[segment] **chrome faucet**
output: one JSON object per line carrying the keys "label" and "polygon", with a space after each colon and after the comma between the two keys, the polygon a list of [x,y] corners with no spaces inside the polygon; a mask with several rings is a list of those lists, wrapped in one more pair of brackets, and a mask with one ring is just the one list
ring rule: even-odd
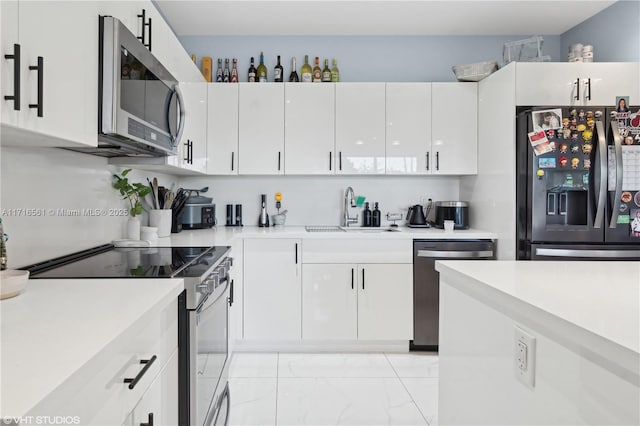
{"label": "chrome faucet", "polygon": [[353,188],[349,186],[345,191],[344,197],[344,201],[343,220],[342,226],[348,227],[350,224],[358,222],[358,214],[353,218],[349,216],[349,207],[357,207]]}

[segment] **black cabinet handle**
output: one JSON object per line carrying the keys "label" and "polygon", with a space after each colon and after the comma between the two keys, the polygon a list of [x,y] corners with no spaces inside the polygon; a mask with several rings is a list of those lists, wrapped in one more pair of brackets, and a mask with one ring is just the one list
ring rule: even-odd
{"label": "black cabinet handle", "polygon": [[351,271],[351,288],[354,289],[354,268],[352,268]]}
{"label": "black cabinet handle", "polygon": [[439,151],[437,151],[436,154],[436,171],[439,171]]}
{"label": "black cabinet handle", "polygon": [[13,95],[5,95],[4,98],[6,100],[13,100],[14,104],[14,110],[20,110],[21,99],[20,98],[20,73],[21,55],[21,51],[20,44],[14,44],[14,49],[13,54],[4,54],[5,59],[12,60],[14,61],[14,73],[13,77],[14,81],[14,86]]}
{"label": "black cabinet handle", "polygon": [[587,81],[587,90],[588,88],[587,96],[587,100],[591,100],[591,81],[590,77]]}
{"label": "black cabinet handle", "polygon": [[364,291],[365,287],[365,270],[363,267],[362,272],[362,288]]}
{"label": "black cabinet handle", "polygon": [[188,139],[184,144],[184,145],[186,149],[186,154],[185,152],[186,157],[182,159],[187,163],[189,163],[189,148],[190,142]]}
{"label": "black cabinet handle", "polygon": [[580,100],[580,81],[579,76],[576,80],[575,84],[576,86],[576,96],[574,97],[576,100]]}
{"label": "black cabinet handle", "polygon": [[190,141],[189,150],[189,164],[193,165],[193,141]]}
{"label": "black cabinet handle", "polygon": [[[142,24],[141,36],[138,36],[137,39],[141,41],[141,43],[151,51],[152,50],[151,46],[152,34],[152,19],[150,18],[146,22],[146,10],[142,8],[142,13],[137,15],[138,18],[141,18]],[[145,43],[145,33],[148,26],[148,43]]]}
{"label": "black cabinet handle", "polygon": [[231,155],[231,171],[234,171],[234,152],[232,152]]}
{"label": "black cabinet handle", "polygon": [[133,378],[125,378],[123,383],[129,383],[128,387],[130,390],[134,389],[135,385],[139,382],[144,375],[155,361],[158,356],[154,355],[148,360],[140,360],[140,364],[143,364],[144,366],[137,375]]}
{"label": "black cabinet handle", "polygon": [[148,418],[147,422],[140,423],[140,426],[154,426],[154,417],[153,413],[148,413]]}
{"label": "black cabinet handle", "polygon": [[426,170],[429,171],[429,170],[430,164],[429,166],[430,160],[430,154],[428,151],[426,154]]}
{"label": "black cabinet handle", "polygon": [[332,168],[332,153],[330,150],[329,155],[329,169],[331,172]]}
{"label": "black cabinet handle", "polygon": [[339,153],[339,170],[342,171],[342,159],[341,150]]}
{"label": "black cabinet handle", "polygon": [[298,264],[298,243],[295,243],[295,264]]}
{"label": "black cabinet handle", "polygon": [[146,24],[146,10],[144,9],[143,8],[141,14],[138,14],[137,17],[142,19],[141,20],[141,36],[137,36],[137,39],[141,41],[142,44],[146,46],[145,41],[145,29],[147,25]]}
{"label": "black cabinet handle", "polygon": [[278,169],[276,170],[280,171],[281,169],[281,153],[279,150],[278,155]]}
{"label": "black cabinet handle", "polygon": [[229,305],[230,306],[232,306],[234,302],[234,281],[233,278],[230,282],[230,294],[228,299]]}
{"label": "black cabinet handle", "polygon": [[152,20],[153,19],[149,18],[147,26],[148,26],[148,44],[146,45],[151,53],[152,49]]}
{"label": "black cabinet handle", "polygon": [[37,108],[37,117],[43,117],[43,64],[44,62],[43,57],[39,56],[37,58],[37,66],[29,66],[29,70],[33,70],[37,71],[37,104],[29,104],[29,108]]}

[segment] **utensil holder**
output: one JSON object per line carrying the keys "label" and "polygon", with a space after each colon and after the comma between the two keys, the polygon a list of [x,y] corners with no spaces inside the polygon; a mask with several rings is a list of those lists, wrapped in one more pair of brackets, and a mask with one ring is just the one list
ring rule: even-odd
{"label": "utensil holder", "polygon": [[172,227],[172,209],[153,209],[149,211],[149,226],[157,228],[157,234],[159,238],[166,237],[170,236]]}

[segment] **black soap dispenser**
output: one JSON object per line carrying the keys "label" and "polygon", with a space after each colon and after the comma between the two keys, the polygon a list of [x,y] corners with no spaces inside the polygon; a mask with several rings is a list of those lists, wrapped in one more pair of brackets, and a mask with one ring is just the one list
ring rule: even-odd
{"label": "black soap dispenser", "polygon": [[381,225],[381,213],[379,209],[379,205],[377,201],[374,204],[374,209],[372,213],[372,226],[375,227],[380,227]]}
{"label": "black soap dispenser", "polygon": [[372,225],[372,212],[369,207],[369,202],[365,202],[365,206],[363,214],[363,227],[371,227]]}

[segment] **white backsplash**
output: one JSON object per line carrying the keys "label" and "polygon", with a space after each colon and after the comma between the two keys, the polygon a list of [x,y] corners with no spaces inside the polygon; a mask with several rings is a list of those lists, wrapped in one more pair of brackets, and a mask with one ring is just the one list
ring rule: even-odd
{"label": "white backsplash", "polygon": [[[19,267],[109,242],[115,239],[124,238],[127,216],[101,216],[89,216],[81,213],[83,209],[115,209],[126,208],[127,204],[111,186],[112,174],[120,172],[123,168],[108,165],[105,158],[53,148],[24,148],[5,146],[0,149],[1,161],[1,197],[0,208],[6,212],[2,215],[5,231],[9,236],[8,247],[8,267]],[[130,174],[133,182],[146,182],[147,177],[157,176],[161,185],[169,187],[173,181],[177,184],[177,177],[155,173],[135,170]],[[34,209],[31,213],[37,216],[28,216],[24,213],[12,212],[12,209]],[[146,217],[142,217],[142,225],[147,225]],[[78,211],[79,215],[72,215]]]}
{"label": "white backsplash", "polygon": [[[355,194],[365,196],[373,210],[373,202],[378,202],[382,213],[382,226],[388,223],[385,218],[388,211],[402,213],[404,219],[409,206],[418,203],[425,203],[428,198],[435,200],[457,200],[459,192],[459,177],[423,176],[417,177],[395,176],[213,176],[210,177],[187,177],[180,180],[181,187],[196,189],[208,186],[209,190],[205,195],[212,197],[216,207],[216,216],[220,227],[225,224],[226,204],[243,204],[243,225],[257,225],[260,208],[260,194],[267,193],[267,211],[270,216],[277,213],[274,196],[277,191],[282,193],[282,210],[288,210],[286,225],[339,225],[341,222],[344,191],[349,186],[353,187]],[[361,226],[362,218],[362,209],[355,209],[359,214]]]}

